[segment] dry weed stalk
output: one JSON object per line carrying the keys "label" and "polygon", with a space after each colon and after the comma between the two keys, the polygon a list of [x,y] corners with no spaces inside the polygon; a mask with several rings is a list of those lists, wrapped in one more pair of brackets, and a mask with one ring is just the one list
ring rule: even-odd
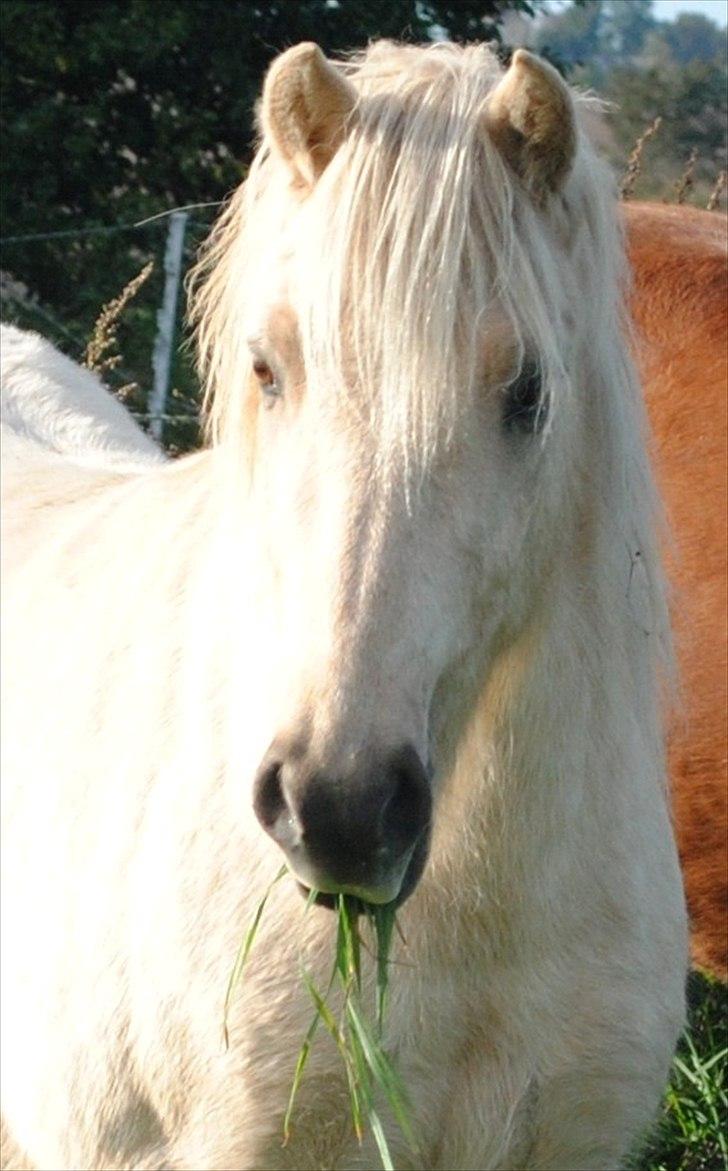
{"label": "dry weed stalk", "polygon": [[723,169],[719,174],[716,181],[710,196],[706,205],[706,210],[713,211],[717,207],[722,193],[726,186],[727,172]]}
{"label": "dry weed stalk", "polygon": [[620,198],[626,200],[631,197],[635,183],[641,171],[641,164],[642,154],[647,142],[658,130],[662,122],[661,116],[657,116],[651,124],[638,139],[629,157],[627,167],[620,184]]}
{"label": "dry weed stalk", "polygon": [[[117,342],[116,332],[119,320],[126,307],[149,277],[154,267],[154,261],[149,261],[136,276],[129,281],[118,296],[103,306],[94,326],[92,335],[84,352],[83,365],[101,376],[117,367],[122,359],[120,354],[107,352],[116,348]],[[124,401],[136,388],[136,383],[129,383],[119,389],[116,393]]]}
{"label": "dry weed stalk", "polygon": [[694,173],[695,167],[698,157],[698,149],[694,147],[691,151],[684,170],[680,178],[674,185],[675,197],[676,204],[682,204],[694,184]]}

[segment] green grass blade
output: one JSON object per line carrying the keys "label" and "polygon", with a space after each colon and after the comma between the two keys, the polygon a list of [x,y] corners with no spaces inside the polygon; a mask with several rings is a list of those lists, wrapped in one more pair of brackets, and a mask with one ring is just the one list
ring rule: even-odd
{"label": "green grass blade", "polygon": [[373,1096],[371,1084],[371,1073],[362,1047],[356,1031],[350,1030],[348,1039],[350,1044],[351,1053],[357,1072],[358,1081],[363,1090],[365,1101],[368,1121],[380,1155],[384,1171],[394,1171],[394,1164],[381,1121],[373,1105]]}
{"label": "green grass blade", "polygon": [[377,966],[376,1003],[377,1028],[380,1038],[383,1032],[387,1001],[388,983],[389,958],[395,921],[395,914],[393,909],[389,906],[373,908],[373,919],[377,943],[377,952],[376,956]]}
{"label": "green grass blade", "polygon": [[[284,1137],[283,1145],[287,1145],[290,1135],[290,1124],[297,1094],[309,1056],[312,1043],[321,1014],[317,1003],[314,1017],[308,1029],[298,1055],[294,1076],[283,1124]],[[326,999],[330,993],[336,974],[336,966],[332,971],[327,990],[322,1000]],[[306,973],[302,971],[302,979],[306,982]]]}
{"label": "green grass blade", "polygon": [[229,1049],[228,1014],[233,994],[242,977],[243,971],[255,939],[262,915],[269,896],[273,888],[277,883],[288,871],[288,867],[284,864],[269,885],[260,902],[252,922],[241,944],[229,979],[224,1002],[223,1017],[223,1037],[226,1051]]}
{"label": "green grass blade", "polygon": [[335,952],[336,967],[341,978],[342,984],[346,985],[348,978],[348,957],[346,925],[348,921],[343,896],[339,895],[337,901],[337,932]]}
{"label": "green grass blade", "polygon": [[320,1016],[318,1009],[307,1032],[298,1055],[294,1076],[283,1124],[283,1146],[287,1146],[290,1136],[290,1125],[297,1094],[309,1056],[312,1042]]}
{"label": "green grass blade", "polygon": [[309,973],[304,971],[302,975],[304,982],[315,1005],[318,1013],[340,1052],[344,1061],[348,1061],[348,1056],[341,1030],[323,997],[316,987]]}
{"label": "green grass blade", "polygon": [[305,908],[306,914],[314,904],[315,905],[319,892],[314,888],[310,888],[306,901]]}
{"label": "green grass blade", "polygon": [[356,913],[352,914],[350,901],[342,893],[338,898],[337,958],[340,974],[345,984],[351,981],[355,981],[358,989],[361,985],[361,957],[359,932]]}
{"label": "green grass blade", "polygon": [[[388,993],[389,959],[394,929],[399,929],[393,909],[379,906],[364,911],[357,901],[340,894],[337,901],[338,915],[334,962],[326,993],[322,994],[308,971],[302,967],[301,976],[313,1003],[315,1011],[298,1054],[283,1124],[283,1145],[288,1144],[296,1099],[309,1061],[319,1021],[334,1040],[346,1074],[353,1129],[360,1143],[368,1122],[385,1171],[393,1171],[394,1165],[381,1119],[374,1107],[375,1090],[382,1095],[412,1151],[417,1153],[408,1100],[398,1075],[380,1044]],[[359,1001],[362,982],[360,916],[363,912],[371,921],[376,941],[376,1028],[366,1020]],[[228,1014],[235,990],[241,981],[271,890],[288,870],[283,866],[264,894],[238,951],[225,994],[223,1026],[225,1046],[229,1047]],[[338,1022],[327,1001],[338,977],[343,995],[341,1017]],[[316,892],[311,890],[306,905],[307,912],[316,901]]]}
{"label": "green grass blade", "polygon": [[349,998],[346,1008],[351,1031],[355,1034],[360,1044],[368,1067],[374,1080],[378,1084],[391,1108],[407,1142],[413,1151],[418,1150],[410,1116],[410,1107],[402,1083],[388,1058],[370,1032],[353,999]]}
{"label": "green grass blade", "polygon": [[374,1109],[370,1107],[368,1117],[372,1133],[378,1148],[384,1171],[394,1171],[394,1165],[383,1128],[379,1117]]}
{"label": "green grass blade", "polygon": [[[360,1144],[363,1138],[365,1117],[370,1116],[371,1106],[371,1092],[366,1073],[366,1069],[360,1061],[352,1045],[350,1051],[351,1060],[346,1063],[346,1067],[353,1127]],[[351,1036],[348,1039],[351,1046]]]}
{"label": "green grass blade", "polygon": [[717,1052],[710,1058],[701,1064],[701,1068],[705,1074],[713,1067],[717,1065],[721,1067],[728,1057],[728,1047]]}
{"label": "green grass blade", "polygon": [[[346,1039],[324,999],[314,984],[308,972],[303,971],[303,978],[316,1007],[317,1017],[321,1019],[335,1042],[345,1067],[348,1083],[353,1126],[358,1140],[362,1140],[364,1124],[364,1114],[360,1097],[361,1087],[358,1082],[356,1069],[353,1063],[350,1049],[346,1043]],[[368,1115],[368,1100],[365,1105]]]}

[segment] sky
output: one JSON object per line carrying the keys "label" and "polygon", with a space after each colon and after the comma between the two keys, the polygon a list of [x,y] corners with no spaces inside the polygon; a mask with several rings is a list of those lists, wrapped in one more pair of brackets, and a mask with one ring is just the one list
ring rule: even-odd
{"label": "sky", "polygon": [[[653,11],[656,18],[660,20],[668,20],[673,19],[682,12],[697,12],[705,15],[724,28],[728,22],[728,0],[654,0]],[[630,0],[622,0],[623,4]]]}
{"label": "sky", "polygon": [[[722,28],[728,24],[728,0],[653,0],[653,13],[658,20],[669,20],[673,19],[683,12],[696,12],[706,15]],[[551,5],[555,8],[565,7],[567,0],[551,0]],[[620,0],[621,3],[630,3],[632,0]]]}

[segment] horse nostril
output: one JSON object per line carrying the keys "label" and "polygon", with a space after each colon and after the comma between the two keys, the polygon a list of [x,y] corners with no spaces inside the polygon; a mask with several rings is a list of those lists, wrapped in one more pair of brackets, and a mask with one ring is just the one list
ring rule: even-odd
{"label": "horse nostril", "polygon": [[431,809],[429,778],[414,747],[406,745],[394,752],[362,752],[352,768],[345,773],[316,767],[317,762],[307,751],[297,751],[279,740],[273,744],[261,763],[253,784],[253,807],[260,824],[282,850],[299,881],[324,892],[344,890],[377,904],[408,896],[418,880],[427,855]]}
{"label": "horse nostril", "polygon": [[265,762],[260,768],[255,779],[253,804],[256,815],[265,829],[270,832],[282,816],[287,813],[288,808],[282,785],[282,763],[277,760]]}
{"label": "horse nostril", "polygon": [[408,748],[399,753],[392,764],[394,780],[390,794],[383,808],[380,822],[382,834],[385,839],[409,846],[429,824],[431,811],[431,791],[427,776],[416,752]]}

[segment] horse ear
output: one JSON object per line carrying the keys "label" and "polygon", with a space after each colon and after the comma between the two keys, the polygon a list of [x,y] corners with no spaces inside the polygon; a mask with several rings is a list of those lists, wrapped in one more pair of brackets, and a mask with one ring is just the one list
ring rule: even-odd
{"label": "horse ear", "polygon": [[519,48],[513,55],[509,68],[491,95],[486,112],[487,128],[498,149],[522,179],[537,202],[543,203],[548,195],[557,192],[562,186],[572,165],[576,147],[576,133],[573,103],[568,88],[554,68],[525,50]]}
{"label": "horse ear", "polygon": [[264,133],[298,178],[311,187],[327,166],[342,141],[346,123],[355,104],[356,90],[314,43],[302,43],[282,53],[273,63],[265,80],[261,108],[261,120]]}

